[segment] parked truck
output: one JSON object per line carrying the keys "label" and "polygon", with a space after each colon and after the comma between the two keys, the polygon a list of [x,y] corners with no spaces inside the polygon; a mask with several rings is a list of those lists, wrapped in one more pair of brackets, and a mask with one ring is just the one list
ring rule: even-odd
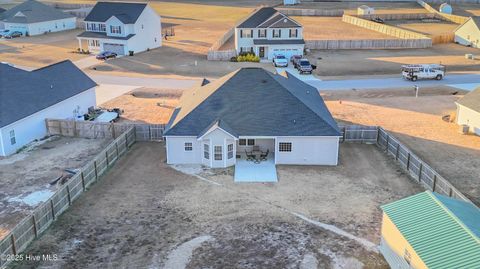
{"label": "parked truck", "polygon": [[408,80],[415,81],[419,79],[433,79],[440,80],[444,78],[446,69],[444,65],[436,64],[418,64],[416,65],[402,65],[402,74],[403,78]]}

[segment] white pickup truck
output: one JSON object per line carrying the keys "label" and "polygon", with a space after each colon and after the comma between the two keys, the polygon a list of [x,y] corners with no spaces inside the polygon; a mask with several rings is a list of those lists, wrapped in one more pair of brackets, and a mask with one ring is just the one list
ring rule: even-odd
{"label": "white pickup truck", "polygon": [[419,79],[431,79],[442,80],[445,75],[445,66],[437,64],[420,64],[416,65],[402,65],[402,74],[403,78],[408,80],[415,81]]}

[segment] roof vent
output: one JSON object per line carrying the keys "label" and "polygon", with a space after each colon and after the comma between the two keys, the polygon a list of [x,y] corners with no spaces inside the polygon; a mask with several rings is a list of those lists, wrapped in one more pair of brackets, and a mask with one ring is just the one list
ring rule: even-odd
{"label": "roof vent", "polygon": [[263,83],[264,84],[268,82],[267,80],[263,79],[262,78],[261,83]]}
{"label": "roof vent", "polygon": [[51,83],[50,88],[53,89],[53,84],[52,85]]}
{"label": "roof vent", "polygon": [[296,124],[296,120],[294,118],[293,123]]}
{"label": "roof vent", "polygon": [[285,23],[287,23],[287,19],[286,18],[282,21]]}
{"label": "roof vent", "polygon": [[310,91],[308,90],[305,92],[308,94],[310,94]]}

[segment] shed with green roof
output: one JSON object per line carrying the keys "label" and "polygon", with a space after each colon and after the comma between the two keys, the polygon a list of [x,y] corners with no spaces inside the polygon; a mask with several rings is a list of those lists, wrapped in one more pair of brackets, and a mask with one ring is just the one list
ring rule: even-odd
{"label": "shed with green roof", "polygon": [[380,250],[392,269],[415,268],[443,269],[456,268],[480,268],[480,209],[472,204],[435,193],[426,191],[386,205],[382,206],[383,214]]}

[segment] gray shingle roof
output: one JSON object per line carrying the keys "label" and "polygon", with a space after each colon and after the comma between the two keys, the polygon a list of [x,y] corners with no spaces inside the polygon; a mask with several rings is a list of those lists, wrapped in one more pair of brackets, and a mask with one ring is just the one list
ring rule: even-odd
{"label": "gray shingle roof", "polygon": [[0,13],[4,12],[5,10],[6,12],[6,9],[0,8]]}
{"label": "gray shingle roof", "polygon": [[477,89],[467,94],[462,98],[457,101],[457,103],[468,108],[480,113],[480,88],[477,88]]}
{"label": "gray shingle roof", "polygon": [[301,81],[293,76],[286,77],[271,73],[261,68],[242,68],[202,87],[184,93],[180,102],[180,108],[172,116],[166,135],[175,136],[199,136],[215,123],[223,124],[234,136],[339,136],[340,134],[337,124],[326,107],[325,103],[315,88]]}
{"label": "gray shingle roof", "polygon": [[129,34],[129,35],[125,37],[121,36],[107,36],[107,34],[106,33],[98,32],[94,32],[86,31],[76,36],[78,37],[91,38],[110,39],[124,40],[128,40],[134,36],[136,35],[134,34]]}
{"label": "gray shingle roof", "polygon": [[96,86],[95,82],[73,64],[71,61],[67,60],[29,72],[4,64],[0,64],[0,128],[15,122],[28,116]]}
{"label": "gray shingle roof", "polygon": [[37,1],[33,0],[28,0],[0,14],[0,20],[5,22],[18,23],[33,23],[63,19],[68,18],[73,18],[74,16],[56,9],[54,7],[46,5]]}
{"label": "gray shingle roof", "polygon": [[301,25],[297,22],[285,15],[270,7],[264,7],[255,11],[245,20],[238,25],[237,24],[237,28],[269,28],[267,27],[276,28],[288,28],[301,27]]}
{"label": "gray shingle roof", "polygon": [[112,2],[98,2],[93,8],[87,16],[84,21],[99,22],[105,22],[113,16],[117,17],[121,21],[126,24],[131,24],[135,23],[147,5],[146,3],[134,3]]}
{"label": "gray shingle roof", "polygon": [[280,39],[276,40],[270,39],[253,39],[254,45],[277,45],[296,44],[305,44],[305,41],[302,39]]}

